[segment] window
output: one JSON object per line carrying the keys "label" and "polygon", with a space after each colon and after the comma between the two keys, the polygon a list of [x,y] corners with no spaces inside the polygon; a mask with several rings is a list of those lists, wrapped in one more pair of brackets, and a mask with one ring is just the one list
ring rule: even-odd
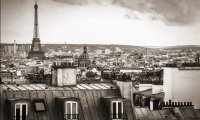
{"label": "window", "polygon": [[73,101],[67,101],[65,105],[65,120],[72,119],[76,120],[77,118],[78,120],[78,109],[77,102]]}
{"label": "window", "polygon": [[45,104],[44,99],[35,99],[37,100],[33,100],[34,106],[36,112],[41,112],[46,111],[46,107]]}
{"label": "window", "polygon": [[115,119],[123,119],[123,102],[121,101],[113,101],[112,104],[112,118]]}
{"label": "window", "polygon": [[16,103],[15,106],[15,120],[26,120],[27,118],[28,108],[28,104],[26,103]]}

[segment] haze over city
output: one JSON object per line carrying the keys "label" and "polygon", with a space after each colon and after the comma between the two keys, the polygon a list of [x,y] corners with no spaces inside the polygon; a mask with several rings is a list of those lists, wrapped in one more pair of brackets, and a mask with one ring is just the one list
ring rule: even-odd
{"label": "haze over city", "polygon": [[[169,0],[159,1],[153,0],[149,1],[145,0],[37,0],[39,6],[38,10],[39,14],[39,30],[41,42],[42,44],[49,43],[55,43],[64,44],[65,42],[71,44],[122,44],[144,46],[163,46],[186,45],[200,45],[200,33],[199,35],[200,27],[200,1],[196,0],[189,1],[185,0],[180,1],[176,0]],[[36,2],[33,0],[1,0],[1,43],[11,43],[15,40],[19,43],[31,43],[33,34],[34,13],[33,4]]]}

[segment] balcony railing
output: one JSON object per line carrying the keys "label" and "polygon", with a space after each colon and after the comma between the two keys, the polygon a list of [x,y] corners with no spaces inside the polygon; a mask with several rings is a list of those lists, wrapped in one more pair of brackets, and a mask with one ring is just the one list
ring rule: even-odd
{"label": "balcony railing", "polygon": [[125,118],[125,114],[123,113],[116,113],[118,114],[115,113],[113,114],[112,115],[112,119],[115,120],[123,120]]}
{"label": "balcony railing", "polygon": [[27,116],[13,116],[14,120],[27,120]]}
{"label": "balcony railing", "polygon": [[64,119],[67,120],[79,120],[79,114],[65,114]]}

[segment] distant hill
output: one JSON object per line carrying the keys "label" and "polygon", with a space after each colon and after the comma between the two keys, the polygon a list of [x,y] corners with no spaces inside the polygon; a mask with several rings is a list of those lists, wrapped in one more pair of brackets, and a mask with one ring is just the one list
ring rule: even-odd
{"label": "distant hill", "polygon": [[177,46],[171,46],[163,48],[165,49],[183,49],[181,50],[188,49],[200,49],[200,45],[179,45]]}
{"label": "distant hill", "polygon": [[[89,49],[91,51],[98,49],[105,50],[103,49],[108,49],[115,50],[116,46],[117,47],[123,50],[131,50],[129,51],[136,50],[142,50],[142,51],[146,49],[164,49],[169,50],[184,49],[182,50],[187,49],[200,49],[200,45],[185,45],[169,46],[140,46],[128,45],[124,45],[108,44],[42,44],[42,47],[44,51],[48,51],[49,47],[50,48],[57,50],[64,47],[65,48],[69,50],[70,50],[74,51],[72,50],[83,48],[84,45],[86,45]],[[13,46],[13,44],[11,43],[1,43],[0,46]],[[31,44],[17,44],[15,45],[22,46],[31,46]]]}
{"label": "distant hill", "polygon": [[176,46],[145,46],[148,48],[154,48],[157,49],[155,48],[166,49],[200,49],[200,45],[178,45]]}
{"label": "distant hill", "polygon": [[116,46],[117,47],[121,49],[131,49],[129,50],[134,49],[145,49],[147,48],[140,46],[126,45],[122,45],[106,44],[42,44],[42,46],[44,49],[47,48],[53,48],[60,47],[64,47],[64,46],[71,50],[82,48],[86,45],[89,49],[91,51],[98,49],[103,49],[101,50],[108,49],[115,50]]}

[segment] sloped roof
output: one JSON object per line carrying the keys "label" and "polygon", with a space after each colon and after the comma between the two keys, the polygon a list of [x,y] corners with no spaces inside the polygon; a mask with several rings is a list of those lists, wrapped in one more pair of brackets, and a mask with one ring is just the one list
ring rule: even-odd
{"label": "sloped roof", "polygon": [[164,96],[164,93],[162,92],[154,94],[152,93],[152,89],[142,90],[144,91],[138,91],[134,88],[133,87],[133,92],[137,94],[138,94],[149,97],[160,98],[161,100]]}
{"label": "sloped roof", "polygon": [[180,107],[177,109],[176,110],[176,114],[173,109],[173,108],[158,110],[151,110],[147,107],[134,107],[134,110],[136,117],[137,120],[161,120],[166,119],[164,120],[173,119],[177,119],[194,120],[199,120],[200,118],[200,110],[196,110],[192,107]]}
{"label": "sloped roof", "polygon": [[200,109],[195,109],[196,114],[198,117],[199,119],[200,117]]}
{"label": "sloped roof", "polygon": [[14,85],[2,85],[2,89],[5,91],[9,92],[10,91],[17,91],[26,90],[30,91],[35,90],[101,90],[106,89],[104,90],[109,89],[117,89],[119,88],[115,85],[110,83],[89,83],[91,84],[85,83],[80,83],[82,84],[77,84],[77,85],[72,87],[66,86],[61,87],[53,86],[49,86],[45,84],[30,84]]}
{"label": "sloped roof", "polygon": [[182,115],[180,116],[182,116],[186,119],[200,119],[200,115],[199,117],[200,114],[200,110],[194,110],[191,106],[190,108],[188,107],[181,107],[183,108],[179,108],[180,112]]}
{"label": "sloped roof", "polygon": [[144,108],[140,107],[135,107],[134,109],[136,117],[136,119],[142,119],[140,120],[150,119],[154,119],[153,115],[147,107],[142,107]]}
{"label": "sloped roof", "polygon": [[[33,109],[30,109],[28,119],[32,120],[33,119],[43,119],[54,120],[58,120],[62,119],[62,115],[57,111],[60,109],[56,104],[56,99],[54,98],[61,97],[74,97],[80,99],[80,114],[79,112],[80,119],[87,120],[108,120],[109,118],[108,114],[106,113],[105,106],[103,106],[100,98],[105,97],[111,96],[122,97],[118,88],[115,84],[107,83],[93,83],[89,84],[79,84],[78,83],[76,87],[64,87],[48,86],[44,84],[37,84],[15,85],[1,85],[3,92],[1,102],[3,103],[1,107],[1,109],[6,109],[7,104],[6,100],[11,100],[20,98],[21,99],[28,99],[26,98],[34,99],[43,98],[47,106],[47,111],[45,112],[36,112],[35,113]],[[128,106],[124,106],[124,107],[127,111],[126,112],[127,116],[131,115],[134,116],[134,115],[133,111],[128,110]],[[8,116],[7,113],[3,111],[3,118],[6,120]]]}

